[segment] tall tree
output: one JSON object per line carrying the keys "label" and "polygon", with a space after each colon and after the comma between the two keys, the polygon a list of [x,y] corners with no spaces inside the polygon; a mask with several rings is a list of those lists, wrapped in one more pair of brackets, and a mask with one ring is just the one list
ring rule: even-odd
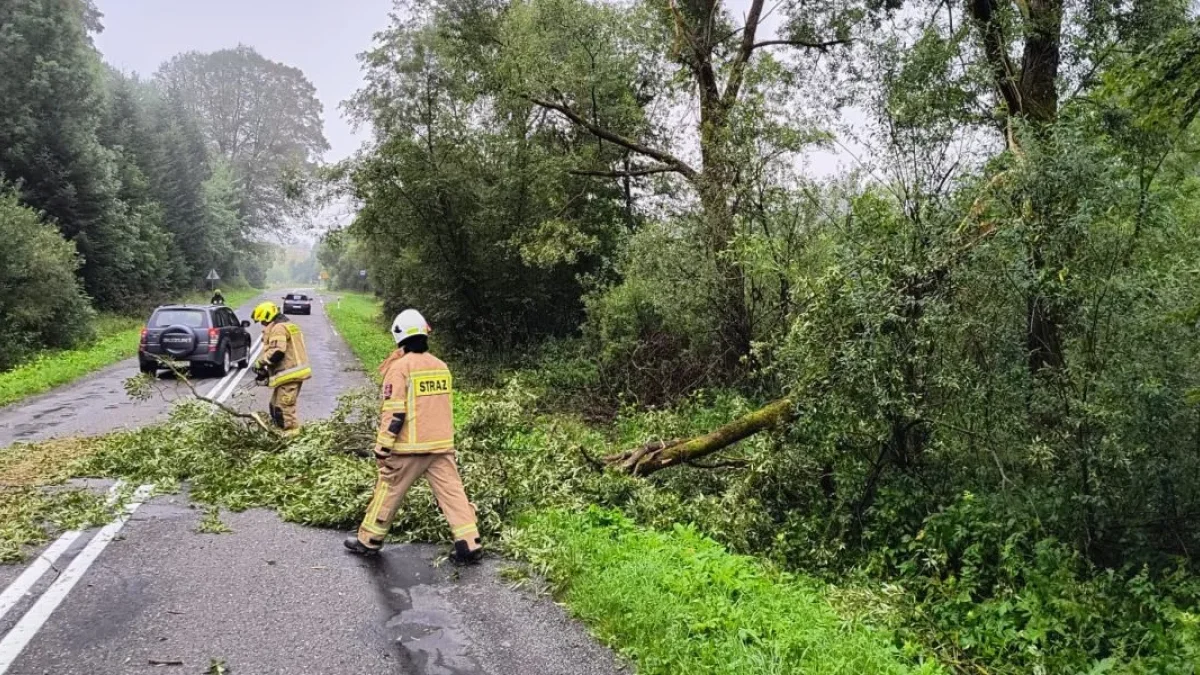
{"label": "tall tree", "polygon": [[[377,47],[365,55],[367,85],[349,104],[353,114],[376,129],[376,145],[350,167],[350,183],[363,204],[351,232],[366,244],[374,284],[396,302],[421,304],[456,336],[497,347],[573,330],[582,314],[583,276],[595,273],[603,256],[612,251],[616,234],[623,226],[616,186],[597,185],[591,178],[569,174],[563,168],[599,162],[593,139],[577,134],[522,100],[497,89],[496,59],[463,53],[460,43],[441,34],[457,24],[432,25],[425,17],[399,23],[381,35]],[[324,260],[333,261],[340,256],[325,254]],[[356,259],[362,251],[348,247]],[[614,145],[605,150],[617,158]]]}
{"label": "tall tree", "polygon": [[248,45],[209,53],[190,52],[176,56],[159,69],[157,78],[171,98],[178,100],[199,121],[209,149],[235,169],[244,196],[244,214],[253,226],[265,230],[279,230],[289,214],[289,201],[285,186],[289,173],[307,171],[329,147],[322,130],[322,106],[313,86],[299,69],[266,59]]}
{"label": "tall tree", "polygon": [[[645,65],[651,70],[663,62],[679,65],[690,86],[688,103],[696,117],[695,135],[687,140],[699,149],[699,162],[687,161],[647,127],[624,129],[598,117],[586,84],[596,78],[596,54],[612,50],[610,30],[587,31],[573,21],[585,16],[610,14],[606,22],[626,22],[636,8],[618,5],[611,9],[562,0],[523,0],[510,7],[501,41],[510,46],[512,85],[534,104],[555,113],[602,142],[621,148],[634,157],[634,164],[616,163],[593,174],[618,179],[666,173],[680,176],[693,189],[704,214],[699,234],[715,270],[716,316],[727,362],[734,363],[749,354],[755,328],[747,277],[735,250],[739,229],[740,193],[746,185],[754,135],[748,136],[739,113],[756,91],[751,74],[761,53],[778,45],[821,55],[850,42],[849,13],[826,16],[823,22],[805,21],[803,15],[790,22],[782,39],[765,39],[759,33],[766,2],[753,0],[741,22],[720,0],[695,0],[649,3],[658,21],[638,27],[652,36],[641,45],[652,52]],[[525,40],[546,49],[518,47]],[[579,56],[583,56],[581,68],[571,71]],[[636,91],[636,79],[629,80],[629,89]],[[517,65],[532,58],[533,66]],[[634,46],[629,36],[625,48]]]}
{"label": "tall tree", "polygon": [[114,307],[128,304],[147,294],[146,277],[138,271],[157,269],[157,254],[148,243],[161,239],[153,214],[121,203],[121,171],[116,154],[102,145],[98,135],[106,106],[103,69],[88,32],[99,28],[97,11],[89,0],[12,0],[0,4],[0,175],[15,183],[24,202],[44,212],[77,247],[84,259],[82,271],[86,289],[101,306]]}

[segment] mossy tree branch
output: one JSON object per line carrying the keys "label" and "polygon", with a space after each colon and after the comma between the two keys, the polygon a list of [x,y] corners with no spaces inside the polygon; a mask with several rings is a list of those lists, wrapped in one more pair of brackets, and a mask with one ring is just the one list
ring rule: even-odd
{"label": "mossy tree branch", "polygon": [[706,468],[729,465],[724,463],[707,467],[701,464],[695,464],[696,460],[712,455],[759,432],[781,426],[795,419],[796,414],[794,402],[788,398],[782,398],[743,416],[702,436],[686,440],[656,441],[635,449],[604,458],[609,467],[632,475],[645,476],[670,467],[685,464]]}

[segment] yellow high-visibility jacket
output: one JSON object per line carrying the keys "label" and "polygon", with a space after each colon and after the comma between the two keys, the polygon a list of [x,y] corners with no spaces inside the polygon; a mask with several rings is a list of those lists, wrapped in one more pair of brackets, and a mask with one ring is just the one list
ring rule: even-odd
{"label": "yellow high-visibility jacket", "polygon": [[[268,386],[275,387],[284,384],[303,381],[311,378],[312,374],[303,335],[299,327],[284,317],[268,325],[263,332],[264,349],[259,361],[260,365],[268,368],[269,373]],[[271,360],[279,351],[284,354],[283,359],[275,366],[271,366]]]}
{"label": "yellow high-visibility jacket", "polygon": [[[377,434],[377,444],[395,454],[427,454],[454,452],[454,436],[452,398],[453,392],[452,376],[446,364],[429,353],[402,354],[398,349],[379,367],[383,376],[381,413]],[[389,428],[396,412],[405,413],[404,422],[398,433],[393,434]]]}

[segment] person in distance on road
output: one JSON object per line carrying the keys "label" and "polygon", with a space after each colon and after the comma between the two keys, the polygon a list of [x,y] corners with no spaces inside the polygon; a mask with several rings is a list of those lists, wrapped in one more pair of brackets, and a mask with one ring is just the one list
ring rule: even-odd
{"label": "person in distance on road", "polygon": [[210,301],[210,305],[225,305],[225,299],[220,289],[216,289]]}
{"label": "person in distance on road", "polygon": [[395,318],[391,329],[398,348],[379,368],[383,376],[381,413],[374,450],[379,470],[376,487],[358,533],[345,541],[346,548],[359,555],[371,555],[379,551],[410,485],[423,476],[427,479],[438,504],[449,524],[455,541],[451,560],[459,564],[476,563],[483,556],[474,507],[468,500],[455,461],[452,408],[452,376],[446,364],[428,352],[428,324],[419,312],[409,308]]}
{"label": "person in distance on road", "polygon": [[297,413],[297,404],[303,381],[310,379],[312,374],[303,335],[299,327],[282,314],[278,306],[268,301],[260,304],[253,310],[252,319],[264,326],[262,337],[263,351],[254,368],[259,383],[264,383],[273,388],[269,409],[272,422],[287,435],[297,434],[300,425]]}

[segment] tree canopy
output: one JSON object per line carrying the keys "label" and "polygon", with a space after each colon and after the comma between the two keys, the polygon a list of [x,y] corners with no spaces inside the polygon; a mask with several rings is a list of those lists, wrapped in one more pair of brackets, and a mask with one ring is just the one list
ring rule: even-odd
{"label": "tree canopy", "polygon": [[[596,407],[690,402],[699,388],[736,391],[771,405],[688,442],[653,439],[609,463],[638,475],[678,472],[657,485],[696,505],[696,518],[730,544],[804,570],[854,571],[906,585],[905,629],[965,672],[1070,672],[1112,667],[1133,672],[1186,672],[1188,633],[1167,588],[1194,588],[1200,477],[1197,456],[1197,252],[1197,19],[1193,9],[1171,0],[1076,5],[1052,1],[729,3],[712,1],[447,0],[406,8],[363,56],[367,82],[348,108],[376,131],[372,144],[338,173],[363,207],[353,225],[327,239],[321,264],[332,267],[359,243],[372,283],[392,305],[419,306],[459,344],[546,349],[539,366],[557,399]],[[849,168],[814,177],[813,157],[835,151]],[[1140,582],[1156,586],[1156,610],[1132,600]],[[729,444],[772,428],[766,451]],[[739,520],[702,509],[717,502],[737,511]]]}

